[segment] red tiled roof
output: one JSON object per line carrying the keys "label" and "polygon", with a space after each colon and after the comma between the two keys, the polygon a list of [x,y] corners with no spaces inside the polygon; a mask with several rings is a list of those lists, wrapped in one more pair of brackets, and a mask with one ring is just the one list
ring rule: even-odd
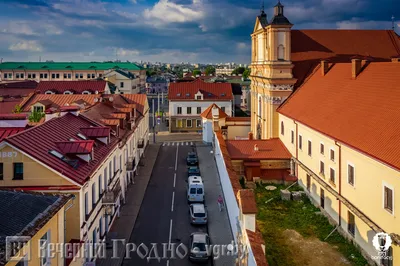
{"label": "red tiled roof", "polygon": [[[280,113],[333,138],[394,167],[400,170],[400,112],[400,91],[399,87],[400,81],[400,62],[385,62],[381,63],[369,63],[356,79],[352,79],[352,63],[335,64],[324,77],[317,70],[307,82],[288,98],[284,104],[278,109]],[[387,96],[380,100],[379,95]]]}
{"label": "red tiled roof", "polygon": [[233,99],[232,88],[231,83],[209,83],[205,82],[200,79],[196,79],[195,81],[191,82],[186,82],[170,83],[168,95],[168,100],[185,100],[202,101],[200,100],[195,100],[195,94],[200,91],[203,95],[203,101],[211,101],[209,100],[217,101],[228,101]]}
{"label": "red tiled roof", "polygon": [[4,83],[0,83],[0,89],[8,88],[19,89],[23,89],[27,88],[34,89],[36,88],[38,84],[36,81],[32,80],[28,80],[26,81],[8,82]]}
{"label": "red tiled roof", "polygon": [[0,120],[24,120],[28,119],[28,115],[27,114],[23,114],[17,113],[19,114],[13,113],[9,114],[0,114]]}
{"label": "red tiled roof", "polygon": [[293,71],[294,77],[298,79],[296,85],[297,86],[301,85],[304,81],[306,77],[310,75],[315,67],[319,64],[321,59],[324,59],[334,63],[341,62],[349,62],[351,58],[356,56],[367,57],[374,61],[390,61],[390,58],[400,54],[400,41],[392,30],[291,30],[291,58],[294,65]]}
{"label": "red tiled roof", "polygon": [[[280,159],[290,159],[291,155],[279,138],[273,138],[266,140],[226,140],[226,145],[231,159],[244,160],[249,159],[247,160]],[[258,151],[253,150],[256,144],[258,148]]]}
{"label": "red tiled roof", "polygon": [[268,263],[262,247],[262,245],[265,245],[261,232],[257,229],[256,232],[246,229],[247,236],[249,240],[251,247],[251,249],[255,258],[257,266],[268,266]]}
{"label": "red tiled roof", "polygon": [[35,94],[20,103],[23,109],[23,112],[31,112],[31,106],[36,103],[40,102],[47,106],[47,108],[52,107],[60,108],[60,107],[73,104],[77,101],[81,100],[88,104],[88,106],[95,104],[95,98],[99,98],[99,95],[93,94],[88,95],[76,94],[66,95],[62,94],[58,95],[54,94]]}
{"label": "red tiled roof", "polygon": [[80,129],[85,136],[90,137],[109,137],[110,135],[110,128],[108,127],[89,127],[87,128],[82,128]]}
{"label": "red tiled roof", "polygon": [[10,114],[14,112],[15,106],[20,105],[21,105],[22,99],[23,98],[18,98],[20,99],[11,99],[13,100],[8,99],[4,99],[4,100],[0,102],[0,113],[5,114]]}
{"label": "red tiled roof", "polygon": [[257,211],[257,207],[254,192],[252,189],[242,189],[238,192],[237,196],[241,205],[243,214],[256,214],[258,210]]}
{"label": "red tiled roof", "polygon": [[213,108],[217,108],[219,113],[219,118],[225,118],[229,116],[220,108],[214,103],[213,103],[204,111],[203,112],[200,116],[204,118],[211,119],[213,118],[212,114],[212,110]]}
{"label": "red tiled roof", "polygon": [[55,187],[47,186],[29,186],[25,187],[17,186],[19,187],[12,186],[2,187],[2,189],[10,189],[20,191],[56,191],[75,190],[79,190],[81,189],[77,186],[73,185],[69,185],[67,186],[53,186]]}
{"label": "red tiled roof", "polygon": [[115,147],[119,141],[115,137],[111,136],[110,143],[106,145],[98,141],[94,148],[94,158],[89,162],[81,160],[78,157],[72,156],[68,159],[74,160],[78,160],[77,164],[75,168],[65,161],[60,159],[48,152],[54,150],[63,153],[58,147],[56,142],[62,142],[71,138],[77,138],[78,133],[83,133],[80,129],[98,125],[82,117],[67,113],[66,115],[56,118],[51,119],[44,123],[7,138],[4,141],[23,151],[37,160],[81,185],[83,185]]}
{"label": "red tiled roof", "polygon": [[46,91],[51,91],[58,94],[62,94],[66,91],[69,91],[80,94],[85,91],[88,91],[92,93],[96,92],[101,93],[105,91],[106,86],[107,82],[103,80],[93,80],[89,81],[41,81],[38,85],[36,89],[43,95]]}
{"label": "red tiled roof", "polygon": [[60,109],[60,111],[76,111],[80,110],[80,107],[78,106],[61,106]]}
{"label": "red tiled roof", "polygon": [[[149,110],[147,109],[146,111],[145,108],[147,101],[147,95],[143,94],[122,94],[124,95],[119,95],[121,98],[121,104],[125,105],[126,104],[135,104],[138,112],[143,115]],[[126,102],[122,103],[122,101],[123,100]]]}
{"label": "red tiled roof", "polygon": [[0,141],[1,141],[6,138],[10,136],[14,135],[26,129],[24,128],[8,127],[6,128],[0,128]]}
{"label": "red tiled roof", "polygon": [[119,119],[100,119],[100,122],[108,126],[114,126],[119,125],[120,122]]}
{"label": "red tiled roof", "polygon": [[94,145],[94,140],[73,140],[75,141],[70,141],[56,142],[57,147],[61,150],[63,154],[86,154],[91,153]]}
{"label": "red tiled roof", "polygon": [[110,114],[111,119],[112,118],[121,119],[125,119],[126,117],[126,113],[114,113]]}

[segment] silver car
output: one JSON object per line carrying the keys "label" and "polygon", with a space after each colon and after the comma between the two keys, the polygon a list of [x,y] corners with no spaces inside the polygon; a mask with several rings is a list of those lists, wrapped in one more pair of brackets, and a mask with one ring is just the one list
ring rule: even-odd
{"label": "silver car", "polygon": [[192,233],[190,237],[190,251],[189,260],[195,262],[207,262],[211,256],[210,240],[208,234],[199,232],[197,233]]}
{"label": "silver car", "polygon": [[208,219],[207,218],[207,212],[205,207],[204,204],[200,203],[194,203],[196,204],[192,204],[189,206],[190,216],[190,220],[192,224],[197,224],[202,225],[207,224]]}

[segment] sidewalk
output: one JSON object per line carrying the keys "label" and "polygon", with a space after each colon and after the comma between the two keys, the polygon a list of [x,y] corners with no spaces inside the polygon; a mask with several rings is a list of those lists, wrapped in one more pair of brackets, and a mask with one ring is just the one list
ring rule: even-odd
{"label": "sidewalk", "polygon": [[[234,241],[226,208],[220,213],[217,202],[218,196],[223,194],[216,165],[214,159],[213,154],[209,154],[213,147],[201,144],[196,147],[199,159],[200,172],[202,177],[205,189],[205,203],[208,213],[208,231],[212,244],[217,244],[226,245],[230,244]],[[214,259],[214,266],[218,266],[235,265],[235,256],[222,256],[218,259]]]}
{"label": "sidewalk", "polygon": [[[113,239],[125,239],[128,243],[132,233],[146,190],[147,186],[149,182],[156,159],[160,148],[160,144],[149,144],[144,154],[146,162],[144,166],[139,167],[138,174],[135,178],[135,183],[129,186],[126,195],[126,203],[121,208],[120,217],[116,219],[111,229],[107,235],[108,238],[111,235]],[[112,259],[113,253],[113,248],[107,249],[106,259],[102,259],[96,260],[96,265],[109,266],[119,266],[122,264],[125,253],[125,247],[120,246],[117,252],[117,258]]]}

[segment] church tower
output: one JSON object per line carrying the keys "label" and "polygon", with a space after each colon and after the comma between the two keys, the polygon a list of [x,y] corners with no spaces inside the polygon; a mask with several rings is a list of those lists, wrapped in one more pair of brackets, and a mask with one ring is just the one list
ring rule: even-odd
{"label": "church tower", "polygon": [[260,14],[256,19],[255,27],[251,35],[252,41],[252,46],[251,73],[250,77],[251,81],[251,130],[255,138],[260,139],[266,139],[278,137],[279,129],[278,115],[276,111],[277,107],[292,93],[294,85],[296,81],[293,77],[292,71],[293,65],[291,61],[291,29],[293,25],[289,21],[284,15],[284,6],[278,1],[274,8],[274,15],[269,23],[263,5]]}

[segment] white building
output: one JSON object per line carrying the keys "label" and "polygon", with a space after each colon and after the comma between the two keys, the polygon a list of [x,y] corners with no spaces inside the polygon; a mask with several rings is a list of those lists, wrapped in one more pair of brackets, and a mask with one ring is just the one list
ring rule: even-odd
{"label": "white building", "polygon": [[140,80],[139,76],[136,76],[130,72],[119,69],[114,69],[104,75],[105,79],[115,85],[118,93],[127,94],[136,94],[140,92]]}

